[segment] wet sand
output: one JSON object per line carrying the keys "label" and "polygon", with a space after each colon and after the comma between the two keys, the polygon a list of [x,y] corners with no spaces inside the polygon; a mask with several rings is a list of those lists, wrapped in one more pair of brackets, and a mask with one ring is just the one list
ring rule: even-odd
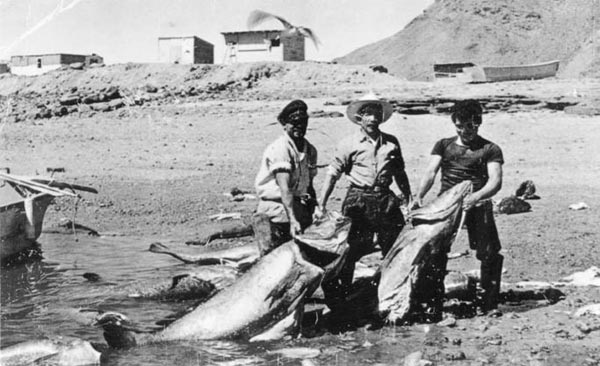
{"label": "wet sand", "polygon": [[[274,117],[286,103],[286,99],[259,101],[197,101],[97,114],[91,117],[65,117],[5,124],[1,132],[0,166],[9,166],[14,174],[45,173],[46,167],[64,167],[66,171],[56,178],[96,187],[101,192],[97,195],[83,193],[75,214],[73,200],[61,199],[48,210],[45,225],[52,228],[61,218],[73,219],[102,233],[159,237],[171,243],[182,243],[205,235],[215,224],[208,219],[211,214],[234,212],[250,215],[257,203],[252,200],[233,202],[223,194],[235,187],[251,192],[262,149],[282,132]],[[600,265],[600,210],[598,204],[600,193],[600,116],[582,116],[547,110],[533,110],[513,113],[499,112],[486,114],[480,134],[502,146],[505,158],[503,189],[495,196],[498,200],[512,194],[523,180],[534,180],[540,200],[530,201],[533,211],[521,214],[496,216],[505,259],[504,280],[512,282],[523,280],[554,281],[574,272]],[[600,288],[582,288],[566,287],[566,300],[550,305],[541,302],[526,308],[509,308],[503,317],[495,319],[480,317],[459,319],[456,327],[441,329],[415,325],[408,327],[409,342],[428,359],[445,365],[462,351],[467,359],[451,361],[457,365],[484,364],[598,364],[600,360],[600,330],[585,334],[576,328],[572,312],[583,305],[600,302]],[[397,136],[401,143],[410,181],[414,192],[436,139],[454,135],[448,115],[405,115],[395,114],[381,129]],[[336,141],[358,128],[344,118],[311,118],[307,138],[319,149],[319,164],[325,164],[331,159]],[[345,106],[329,103],[333,97],[305,98],[310,109],[345,112]],[[365,334],[385,350],[396,347],[369,330],[361,328],[338,336],[356,340]],[[473,253],[468,257],[450,261],[450,268],[464,270],[479,268]],[[347,183],[342,180],[332,195],[331,208],[339,208]],[[316,347],[331,335],[324,334],[300,342]],[[463,251],[469,247],[464,233],[451,251]],[[585,201],[591,208],[579,211],[569,210],[568,205]],[[324,175],[322,170],[315,180],[318,192]],[[481,96],[487,91],[483,85],[478,91]],[[498,84],[489,86],[497,94]]]}

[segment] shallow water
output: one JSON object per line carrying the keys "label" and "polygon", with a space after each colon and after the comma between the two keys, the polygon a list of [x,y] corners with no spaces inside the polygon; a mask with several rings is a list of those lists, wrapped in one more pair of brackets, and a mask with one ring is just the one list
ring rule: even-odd
{"label": "shallow water", "polygon": [[[27,263],[1,268],[1,348],[29,340],[63,337],[76,337],[104,344],[101,330],[91,326],[96,310],[117,311],[126,315],[137,324],[150,329],[155,327],[156,321],[192,305],[188,302],[173,303],[128,298],[126,289],[133,284],[149,287],[174,275],[193,269],[193,265],[183,265],[173,258],[148,252],[147,247],[157,238],[115,237],[97,237],[50,234],[44,234],[39,238],[43,251],[43,259]],[[145,346],[125,351],[111,351],[103,355],[103,364],[120,365],[202,365],[206,364],[225,365],[299,365],[301,360],[281,357],[271,351],[287,347],[308,347],[320,349],[322,354],[311,361],[317,365],[360,365],[367,363],[394,363],[413,350],[424,340],[421,334],[409,334],[402,328],[386,327],[376,331],[356,330],[339,334],[319,333],[316,337],[255,344],[233,341],[188,341]],[[87,272],[93,272],[102,276],[100,281],[90,282],[81,275]],[[166,242],[174,247],[181,244]]]}

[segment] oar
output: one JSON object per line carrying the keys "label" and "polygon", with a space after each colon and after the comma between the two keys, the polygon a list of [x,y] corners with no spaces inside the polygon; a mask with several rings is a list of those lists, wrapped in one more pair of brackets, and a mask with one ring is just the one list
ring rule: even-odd
{"label": "oar", "polygon": [[48,185],[32,181],[26,178],[20,177],[15,177],[15,176],[3,173],[0,173],[0,179],[1,179],[20,185],[36,190],[40,192],[56,196],[68,195],[73,197],[77,197],[77,195],[71,192],[62,190],[48,186]]}

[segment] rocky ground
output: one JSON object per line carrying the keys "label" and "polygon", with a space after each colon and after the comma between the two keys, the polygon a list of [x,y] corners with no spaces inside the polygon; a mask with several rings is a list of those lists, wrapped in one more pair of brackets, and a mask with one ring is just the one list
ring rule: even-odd
{"label": "rocky ground", "polygon": [[[370,89],[393,101],[397,111],[383,129],[397,136],[401,143],[411,184],[415,190],[434,142],[455,133],[447,115],[447,102],[468,97],[484,98],[488,109],[480,134],[498,143],[505,153],[504,184],[496,199],[512,195],[521,182],[532,179],[541,198],[531,202],[532,212],[496,216],[506,261],[504,279],[510,283],[524,280],[553,281],[600,264],[600,211],[597,206],[600,189],[599,118],[595,102],[600,86],[598,79],[558,80],[466,85],[405,82],[366,67],[307,63],[299,64],[253,64],[235,69],[215,66],[118,65],[84,71],[62,70],[35,78],[0,77],[3,117],[0,127],[0,166],[22,175],[46,174],[47,168],[65,168],[56,178],[95,187],[101,192],[96,195],[83,193],[80,202],[62,198],[47,211],[46,227],[52,227],[65,217],[107,234],[150,235],[181,242],[200,237],[219,224],[208,219],[211,214],[239,212],[244,216],[252,214],[256,200],[232,201],[226,194],[233,188],[251,191],[262,150],[282,132],[274,117],[291,98],[304,98],[313,114],[307,136],[319,150],[319,164],[327,164],[338,140],[357,128],[343,117],[346,103]],[[582,306],[600,302],[600,287],[561,287],[566,297],[555,304],[542,300],[520,305],[505,305],[502,318],[473,317],[458,320],[452,326],[414,325],[407,327],[422,358],[441,364],[600,365],[600,330],[590,330],[597,319],[589,316],[577,318],[572,313]],[[342,334],[349,343],[367,333],[374,337],[370,342],[389,343],[391,352],[394,342],[376,337],[378,332],[359,329]],[[479,265],[472,255],[451,261],[451,268],[467,271]],[[347,184],[341,181],[333,194],[332,208],[339,208]],[[456,252],[468,250],[464,232],[452,249]],[[63,105],[69,112],[38,116],[41,109],[55,110]],[[569,204],[585,202],[590,208],[570,211]],[[320,172],[315,183],[319,188],[324,175]],[[359,341],[357,350],[369,346]],[[96,109],[96,103],[110,107]]]}

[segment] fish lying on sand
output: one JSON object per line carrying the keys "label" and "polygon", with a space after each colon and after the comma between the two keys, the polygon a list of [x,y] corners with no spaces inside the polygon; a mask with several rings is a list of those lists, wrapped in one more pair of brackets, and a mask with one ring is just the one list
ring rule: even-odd
{"label": "fish lying on sand", "polygon": [[191,263],[201,265],[205,265],[226,264],[241,268],[251,265],[257,261],[260,255],[258,246],[254,243],[250,243],[225,249],[218,249],[214,250],[208,249],[203,249],[197,253],[192,255],[190,254],[178,253],[172,250],[165,245],[157,242],[150,244],[149,251],[154,253],[167,254],[186,263]]}
{"label": "fish lying on sand", "polygon": [[277,248],[263,257],[234,283],[221,291],[182,317],[176,320],[161,331],[148,334],[137,334],[125,316],[117,313],[106,313],[99,316],[95,324],[103,328],[106,341],[112,348],[128,348],[140,344],[166,341],[190,339],[252,338],[267,331],[279,322],[289,317],[302,307],[305,296],[313,292],[319,284],[324,272],[321,268],[305,260],[296,243],[288,242]]}
{"label": "fish lying on sand", "polygon": [[398,238],[380,265],[381,277],[378,289],[379,311],[387,316],[387,320],[394,323],[403,320],[409,313],[413,300],[413,287],[433,251],[442,251],[447,252],[458,229],[462,212],[462,200],[473,190],[471,181],[465,181],[448,190],[427,205],[411,212],[408,216],[413,225],[408,225],[403,229]]}

